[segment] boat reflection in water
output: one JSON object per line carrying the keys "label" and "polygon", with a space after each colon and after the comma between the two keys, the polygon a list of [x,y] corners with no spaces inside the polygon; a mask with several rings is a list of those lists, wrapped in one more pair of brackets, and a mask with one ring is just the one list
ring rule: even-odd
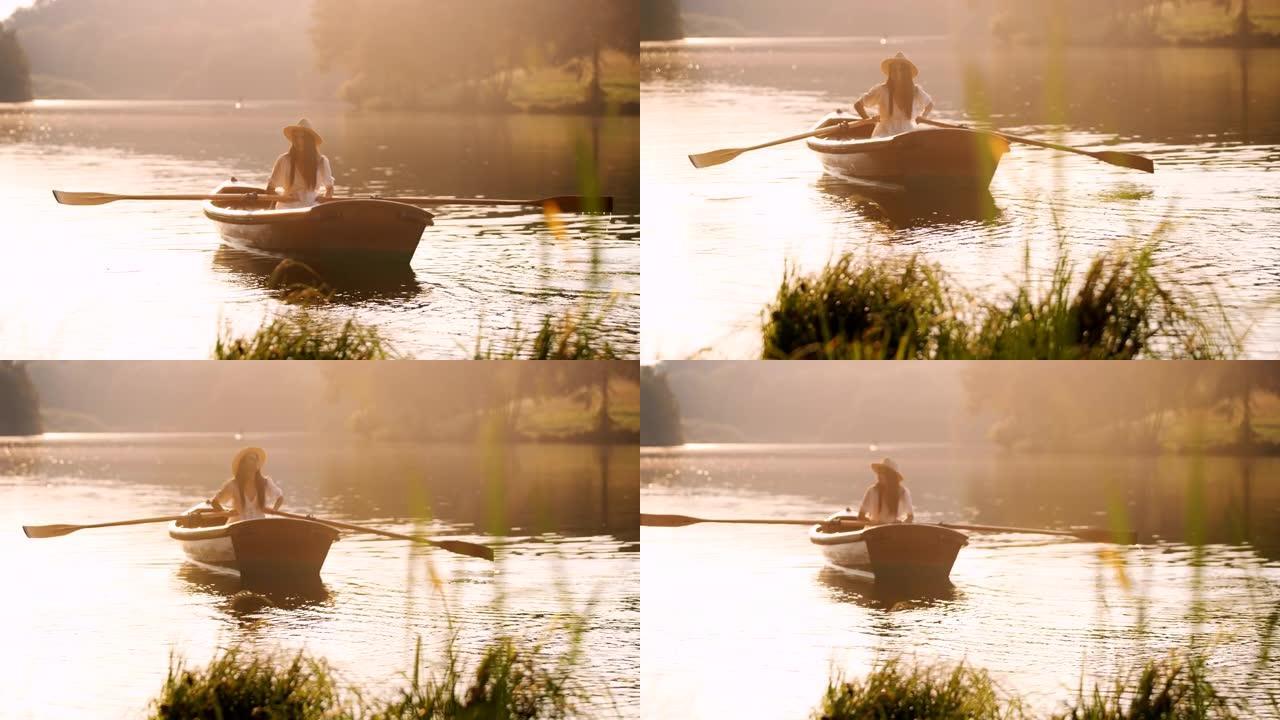
{"label": "boat reflection in water", "polygon": [[891,612],[917,609],[956,601],[963,598],[963,594],[949,581],[922,583],[902,583],[870,582],[862,576],[847,572],[831,565],[826,565],[819,570],[817,578],[820,584],[826,587],[832,600],[852,603],[865,608]]}
{"label": "boat reflection in water", "polygon": [[240,619],[251,616],[264,609],[276,608],[286,610],[295,610],[331,603],[334,598],[321,578],[272,580],[259,578],[250,583],[244,582],[237,572],[198,563],[188,560],[179,567],[177,574],[192,594],[201,594],[220,597],[219,608],[228,615]]}
{"label": "boat reflection in water", "polygon": [[817,183],[817,188],[835,204],[854,211],[870,220],[883,223],[893,230],[924,228],[971,223],[989,223],[998,220],[1001,214],[991,193],[987,189],[959,188],[927,191],[909,191],[898,185],[868,181],[855,181],[824,175]]}
{"label": "boat reflection in water", "polygon": [[315,288],[332,293],[330,301],[342,304],[356,304],[388,300],[403,300],[418,297],[423,289],[410,265],[386,263],[374,264],[303,261],[237,248],[223,243],[214,253],[213,264],[215,270],[233,275],[245,286],[264,290],[276,300],[287,301],[304,288]]}

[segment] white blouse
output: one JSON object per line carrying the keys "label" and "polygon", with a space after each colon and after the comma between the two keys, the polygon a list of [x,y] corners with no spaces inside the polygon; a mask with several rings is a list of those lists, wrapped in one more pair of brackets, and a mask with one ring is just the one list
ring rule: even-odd
{"label": "white blouse", "polygon": [[865,492],[860,508],[860,512],[868,517],[871,523],[880,524],[904,521],[913,514],[913,510],[909,490],[904,486],[898,485],[901,492],[896,515],[891,514],[886,497],[882,504],[881,499],[880,484],[874,484]]}
{"label": "white blouse", "polygon": [[306,188],[297,173],[292,171],[290,156],[287,152],[277,157],[269,181],[270,186],[283,188],[285,193],[294,197],[293,201],[282,201],[276,204],[278,208],[295,208],[308,207],[316,204],[316,198],[320,196],[326,188],[332,188],[334,183],[331,167],[327,156],[320,154],[320,161],[317,165],[314,188]]}
{"label": "white blouse", "polygon": [[889,94],[887,86],[882,83],[874,86],[858,99],[868,108],[875,107],[879,110],[880,119],[872,135],[874,137],[886,137],[917,129],[916,119],[933,100],[919,85],[914,85],[914,95],[910,117],[903,116],[900,107],[889,108]]}
{"label": "white blouse", "polygon": [[264,497],[262,503],[255,497],[256,491],[256,483],[251,483],[245,494],[245,507],[240,507],[241,501],[241,495],[236,483],[236,479],[232,477],[226,481],[213,498],[220,506],[231,511],[228,523],[243,520],[266,518],[262,508],[271,508],[276,501],[283,498],[283,493],[270,477],[266,477],[264,485]]}

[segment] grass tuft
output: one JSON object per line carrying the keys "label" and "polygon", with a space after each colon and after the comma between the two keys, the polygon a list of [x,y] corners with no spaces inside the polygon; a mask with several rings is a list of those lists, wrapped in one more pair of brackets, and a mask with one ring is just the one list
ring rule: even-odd
{"label": "grass tuft", "polygon": [[612,360],[619,359],[619,355],[604,336],[605,316],[613,304],[609,302],[596,313],[587,308],[568,310],[561,316],[549,314],[544,317],[537,332],[530,336],[518,322],[508,338],[502,342],[487,341],[481,333],[477,338],[473,354],[475,360]]}
{"label": "grass tuft", "polygon": [[762,330],[764,359],[1221,359],[1239,355],[1242,339],[1235,334],[1221,307],[1206,312],[1178,282],[1155,275],[1156,241],[1137,247],[1122,247],[1095,258],[1080,282],[1075,279],[1075,265],[1063,254],[1046,286],[1041,287],[1028,278],[1006,296],[993,301],[979,300],[953,284],[938,264],[929,264],[916,256],[857,261],[848,253],[811,277],[787,272]]}
{"label": "grass tuft", "polygon": [[1073,706],[1054,720],[1232,720],[1239,717],[1231,703],[1219,695],[1206,676],[1203,657],[1184,662],[1174,659],[1163,662],[1149,662],[1137,673],[1115,683],[1108,692],[1097,687],[1086,697],[1082,689]]}
{"label": "grass tuft", "polygon": [[353,319],[340,322],[326,319],[305,308],[300,308],[286,314],[277,315],[266,320],[262,326],[250,336],[235,337],[228,328],[220,332],[214,348],[214,359],[221,360],[381,360],[395,357],[395,353],[382,338],[376,327],[364,325]]}
{"label": "grass tuft", "polygon": [[939,720],[1000,720],[1025,717],[1017,700],[1004,696],[986,671],[961,664],[953,667],[905,665],[897,660],[890,660],[878,666],[861,682],[848,682],[838,679],[830,682],[816,717],[825,720],[914,720],[920,718]]}
{"label": "grass tuft", "polygon": [[300,653],[285,662],[271,656],[254,656],[232,647],[216,657],[203,669],[190,669],[181,661],[171,661],[169,672],[159,697],[153,703],[152,720],[220,720],[224,718],[264,718],[333,719],[353,717],[350,710],[345,708],[331,670],[323,661],[309,658]]}
{"label": "grass tuft", "polygon": [[967,351],[968,328],[959,318],[959,301],[947,286],[941,269],[914,256],[904,260],[895,257],[861,264],[847,253],[815,276],[803,277],[789,269],[773,305],[768,308],[768,320],[764,327],[764,359],[915,359],[963,356]]}
{"label": "grass tuft", "polygon": [[173,661],[159,696],[151,702],[151,720],[221,720],[225,718],[287,718],[291,720],[553,720],[586,716],[586,692],[572,678],[581,665],[581,628],[570,628],[571,647],[558,657],[549,657],[537,647],[522,648],[509,638],[500,638],[488,647],[473,671],[466,673],[452,644],[446,648],[442,672],[424,677],[419,643],[408,685],[386,700],[367,701],[357,690],[342,688],[329,664],[300,652],[290,657],[267,654],[253,654],[236,647],[228,648],[201,669],[190,669],[181,661]]}

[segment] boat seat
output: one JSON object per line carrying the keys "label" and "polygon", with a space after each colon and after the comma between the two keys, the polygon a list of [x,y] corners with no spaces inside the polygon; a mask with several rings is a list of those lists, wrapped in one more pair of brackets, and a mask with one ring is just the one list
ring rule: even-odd
{"label": "boat seat", "polygon": [[200,528],[221,526],[225,524],[226,518],[221,516],[202,514],[190,514],[176,521],[177,527],[190,528]]}

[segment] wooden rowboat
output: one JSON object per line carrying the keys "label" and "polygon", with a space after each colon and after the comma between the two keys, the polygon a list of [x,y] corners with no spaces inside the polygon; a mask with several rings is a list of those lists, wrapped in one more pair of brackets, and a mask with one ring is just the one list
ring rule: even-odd
{"label": "wooden rowboat", "polygon": [[932,524],[910,523],[875,525],[856,530],[842,529],[841,520],[855,521],[856,515],[836,513],[825,522],[811,527],[809,541],[820,548],[829,563],[863,579],[879,583],[921,585],[948,584],[950,572],[960,549],[967,544],[967,535],[958,531]]}
{"label": "wooden rowboat", "polygon": [[[910,188],[963,188],[971,190],[986,190],[1002,156],[1011,148],[1008,141],[993,133],[959,128],[934,128],[920,129],[885,138],[872,138],[873,124],[856,128],[836,130],[830,134],[808,139],[806,144],[820,159],[827,173],[845,180],[888,184]],[[844,111],[836,111],[825,116],[814,126],[815,130],[860,118]]]}
{"label": "wooden rowboat", "polygon": [[187,557],[198,563],[237,571],[244,583],[268,584],[316,581],[331,546],[338,538],[338,530],[318,521],[276,517],[240,521],[227,524],[226,517],[203,515],[198,511],[211,509],[206,502],[192,508],[180,519],[170,523],[169,536],[180,543]]}
{"label": "wooden rowboat", "polygon": [[204,202],[204,214],[214,222],[224,240],[230,244],[250,249],[319,260],[368,260],[406,263],[413,257],[425,227],[433,224],[431,213],[412,205],[380,199],[357,199],[328,201],[311,207],[273,209],[269,201],[249,200],[238,196],[253,193],[265,193],[263,188],[233,182],[220,184],[213,193],[228,196],[227,200],[216,199]]}

